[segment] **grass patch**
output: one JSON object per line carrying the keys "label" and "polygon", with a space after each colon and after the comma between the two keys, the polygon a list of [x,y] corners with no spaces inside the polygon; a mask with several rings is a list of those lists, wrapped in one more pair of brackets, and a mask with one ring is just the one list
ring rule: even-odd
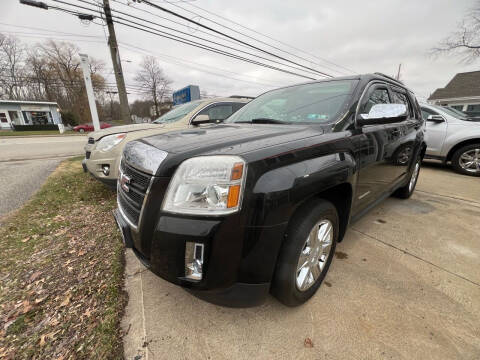
{"label": "grass patch", "polygon": [[38,131],[0,131],[0,137],[21,136],[30,136],[61,135],[86,135],[84,134],[80,134],[77,132],[70,130],[66,131],[62,134],[60,134],[58,130],[40,130]]}
{"label": "grass patch", "polygon": [[124,257],[123,246],[111,212],[116,206],[114,193],[82,171],[80,159],[64,161],[48,179],[44,185],[24,207],[3,221],[0,229],[0,358],[13,359],[112,359],[123,358],[123,353],[120,321],[126,301],[126,295],[123,290]]}

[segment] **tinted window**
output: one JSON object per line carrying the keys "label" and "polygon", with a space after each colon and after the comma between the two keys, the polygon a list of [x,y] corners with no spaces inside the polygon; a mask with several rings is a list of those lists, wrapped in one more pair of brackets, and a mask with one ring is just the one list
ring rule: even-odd
{"label": "tinted window", "polygon": [[370,110],[374,105],[379,104],[383,104],[390,103],[390,101],[388,91],[386,88],[378,88],[374,90],[373,90],[369,96],[369,97],[362,111],[360,112],[363,114],[368,114]]}
{"label": "tinted window", "polygon": [[227,118],[234,112],[232,104],[216,104],[214,105],[209,107],[201,111],[199,114],[204,114],[208,115],[210,120],[224,120]]}
{"label": "tinted window", "polygon": [[398,91],[397,90],[393,90],[392,92],[393,100],[392,98],[392,103],[399,104],[404,104],[407,108],[407,110],[411,118],[413,116],[413,112],[412,107],[409,102],[406,94]]}

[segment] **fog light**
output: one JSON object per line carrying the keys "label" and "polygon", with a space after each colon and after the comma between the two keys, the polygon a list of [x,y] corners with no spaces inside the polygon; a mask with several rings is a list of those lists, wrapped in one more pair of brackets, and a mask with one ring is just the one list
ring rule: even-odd
{"label": "fog light", "polygon": [[204,252],[204,245],[200,243],[187,242],[185,249],[185,278],[193,280],[198,281],[202,279],[202,272]]}
{"label": "fog light", "polygon": [[105,176],[108,176],[110,172],[110,166],[108,165],[102,165],[102,171]]}

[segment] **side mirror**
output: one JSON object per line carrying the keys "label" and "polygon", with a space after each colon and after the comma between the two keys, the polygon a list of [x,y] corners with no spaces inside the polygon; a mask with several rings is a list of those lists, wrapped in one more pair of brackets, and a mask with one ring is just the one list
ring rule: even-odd
{"label": "side mirror", "polygon": [[357,120],[357,124],[361,126],[367,125],[384,124],[393,123],[403,121],[407,119],[407,109],[405,104],[374,104],[368,114],[361,114]]}
{"label": "side mirror", "polygon": [[445,120],[442,115],[430,115],[427,117],[427,121],[435,122],[436,123],[440,123],[445,121]]}
{"label": "side mirror", "polygon": [[193,120],[192,118],[191,124],[194,125],[198,125],[208,123],[210,122],[210,119],[208,114],[199,114],[201,115],[197,115]]}

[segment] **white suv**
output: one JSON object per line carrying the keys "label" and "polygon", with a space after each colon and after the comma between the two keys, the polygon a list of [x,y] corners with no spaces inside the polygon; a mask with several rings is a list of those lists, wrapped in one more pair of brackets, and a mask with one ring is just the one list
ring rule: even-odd
{"label": "white suv", "polygon": [[426,137],[427,147],[425,159],[433,159],[442,161],[444,163],[450,163],[455,170],[460,173],[473,176],[480,176],[480,122],[478,119],[470,118],[464,113],[452,108],[435,105],[422,104],[421,107],[423,117],[426,122]]}

